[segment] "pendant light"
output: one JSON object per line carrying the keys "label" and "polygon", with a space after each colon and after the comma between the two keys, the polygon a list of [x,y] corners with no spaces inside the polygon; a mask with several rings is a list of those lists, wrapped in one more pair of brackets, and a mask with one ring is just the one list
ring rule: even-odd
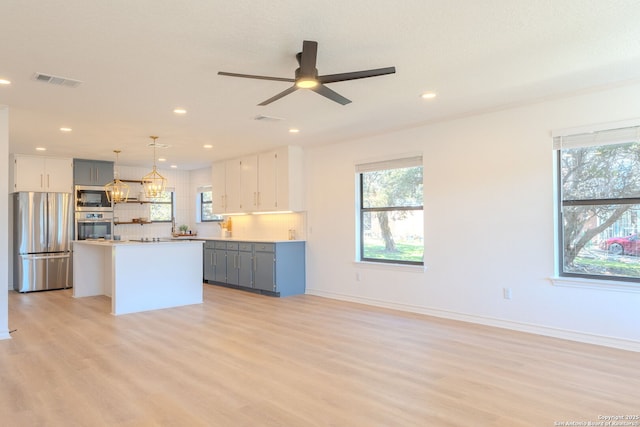
{"label": "pendant light", "polygon": [[118,156],[121,151],[119,150],[114,150],[114,153],[116,153],[116,160],[114,170],[114,180],[104,185],[104,189],[106,193],[108,200],[111,204],[123,202],[127,200],[129,193],[129,186],[125,183],[124,183],[119,179],[118,162]]}
{"label": "pendant light", "polygon": [[153,156],[153,170],[142,178],[144,191],[145,195],[148,199],[154,199],[158,198],[162,196],[165,190],[166,182],[166,178],[165,178],[157,172],[156,163],[156,149],[158,136],[150,136],[151,139],[153,139],[153,144],[152,142],[154,152]]}

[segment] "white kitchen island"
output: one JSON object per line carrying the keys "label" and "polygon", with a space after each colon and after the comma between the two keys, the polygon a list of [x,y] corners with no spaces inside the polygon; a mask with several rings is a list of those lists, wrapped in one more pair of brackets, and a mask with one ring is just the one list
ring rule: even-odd
{"label": "white kitchen island", "polygon": [[73,296],[77,298],[99,295],[111,296],[111,314],[116,315],[201,303],[203,302],[203,284],[202,241],[169,240],[156,242],[112,241],[102,241],[80,240],[73,243]]}

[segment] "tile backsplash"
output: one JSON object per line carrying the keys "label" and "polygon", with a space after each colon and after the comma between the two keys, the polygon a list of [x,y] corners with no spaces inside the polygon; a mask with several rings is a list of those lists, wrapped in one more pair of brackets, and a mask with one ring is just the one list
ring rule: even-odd
{"label": "tile backsplash", "polygon": [[249,238],[264,239],[285,240],[289,239],[289,230],[291,230],[296,240],[306,240],[306,213],[283,213],[281,214],[243,215],[231,216],[232,224],[232,236],[236,238]]}

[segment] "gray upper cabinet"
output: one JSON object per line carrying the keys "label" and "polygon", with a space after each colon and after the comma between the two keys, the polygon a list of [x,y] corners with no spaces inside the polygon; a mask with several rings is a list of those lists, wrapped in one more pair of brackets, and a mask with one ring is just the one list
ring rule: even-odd
{"label": "gray upper cabinet", "polygon": [[74,168],[73,172],[74,180],[74,185],[81,185],[102,186],[114,180],[114,162],[108,161],[103,161],[79,159],[74,159]]}

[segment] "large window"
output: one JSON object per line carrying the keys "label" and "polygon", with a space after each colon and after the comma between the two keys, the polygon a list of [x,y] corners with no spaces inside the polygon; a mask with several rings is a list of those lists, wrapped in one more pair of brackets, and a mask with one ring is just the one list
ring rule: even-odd
{"label": "large window", "polygon": [[404,264],[423,265],[424,244],[423,239],[424,222],[423,217],[423,177],[422,156],[403,159],[358,165],[356,169],[359,186],[359,237],[358,260],[363,261]]}
{"label": "large window", "polygon": [[174,215],[174,192],[171,190],[166,190],[160,197],[154,198],[150,206],[150,220],[153,222],[171,222]]}
{"label": "large window", "polygon": [[640,146],[638,139],[640,127],[624,127],[554,137],[554,145],[557,151],[559,186],[559,265],[560,275],[633,281],[640,281],[640,240],[638,236],[638,219],[640,212]]}

